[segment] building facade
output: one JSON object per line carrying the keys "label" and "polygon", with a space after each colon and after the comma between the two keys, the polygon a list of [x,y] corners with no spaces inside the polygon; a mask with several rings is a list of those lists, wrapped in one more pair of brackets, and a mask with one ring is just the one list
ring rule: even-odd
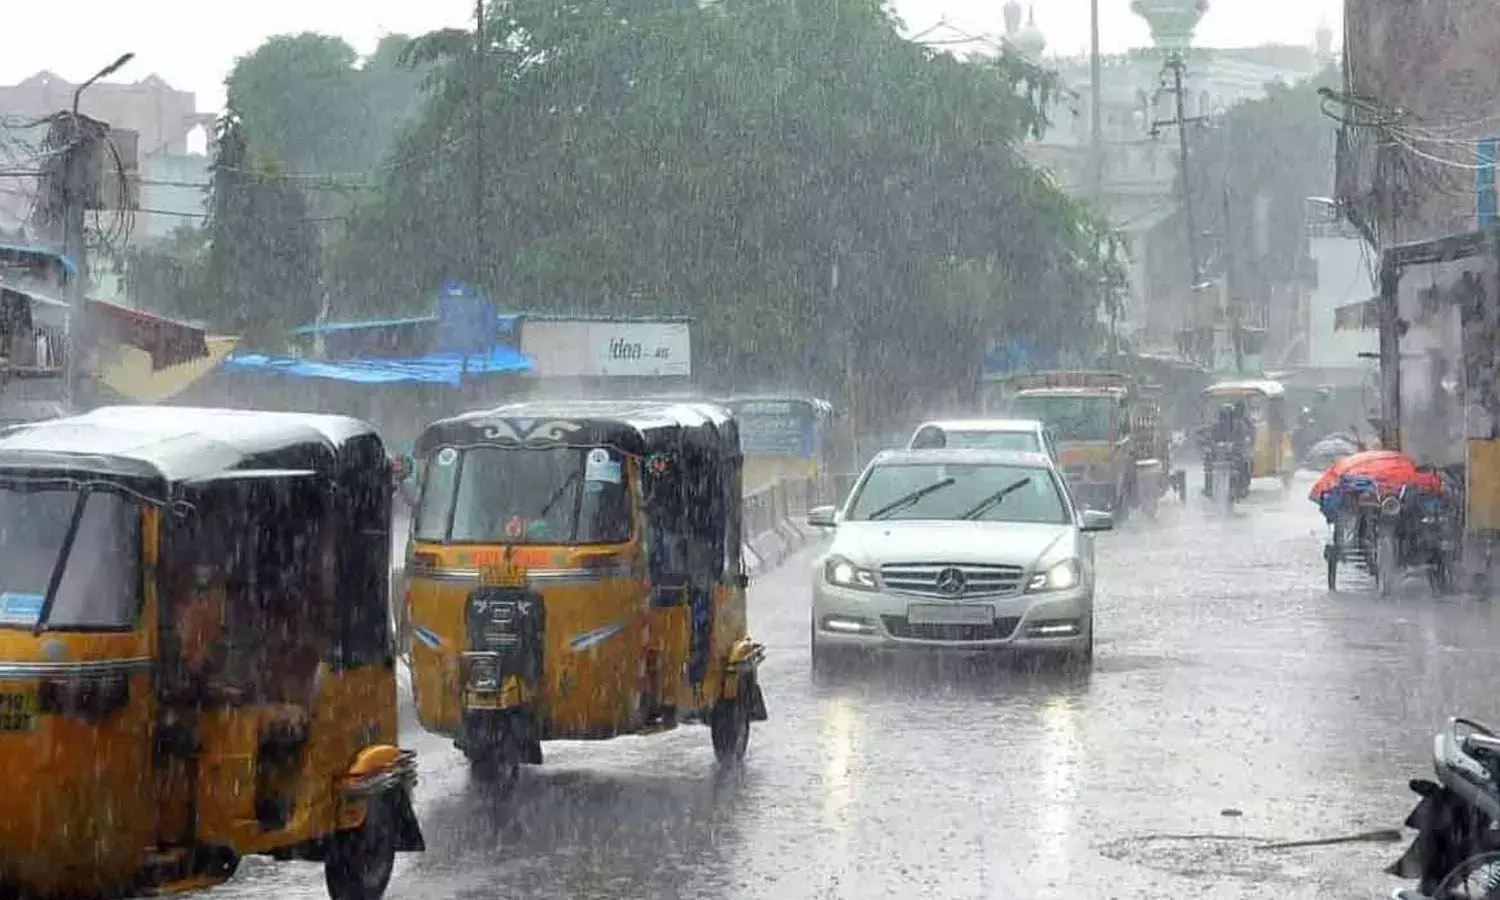
{"label": "building facade", "polygon": [[[1174,125],[1176,101],[1164,66],[1171,51],[1184,53],[1183,114],[1188,119],[1207,118],[1207,124],[1189,123],[1190,139],[1237,103],[1263,98],[1272,83],[1292,84],[1315,75],[1332,62],[1331,33],[1323,28],[1309,46],[1271,45],[1240,49],[1191,49],[1191,27],[1203,10],[1200,3],[1166,27],[1152,27],[1156,45],[1101,59],[1100,110],[1101,130],[1099,204],[1127,239],[1130,251],[1131,290],[1121,330],[1140,347],[1176,351],[1175,335],[1203,314],[1202,307],[1220,311],[1227,301],[1222,273],[1199,272],[1208,285],[1194,294],[1178,191],[1179,149]],[[1088,56],[1047,57],[1043,63],[1057,72],[1066,89],[1050,111],[1052,126],[1041,139],[1027,143],[1022,151],[1072,193],[1087,197],[1095,190],[1092,166],[1092,77]],[[1042,58],[1046,41],[1034,25],[1020,26],[1020,7],[1013,1],[1006,9],[1007,42],[1032,57]],[[1160,10],[1137,9],[1151,21]],[[1247,215],[1265,214],[1252,201]],[[1267,326],[1269,317],[1261,313],[1261,321],[1242,324]],[[1218,199],[1194,198],[1195,207]]]}

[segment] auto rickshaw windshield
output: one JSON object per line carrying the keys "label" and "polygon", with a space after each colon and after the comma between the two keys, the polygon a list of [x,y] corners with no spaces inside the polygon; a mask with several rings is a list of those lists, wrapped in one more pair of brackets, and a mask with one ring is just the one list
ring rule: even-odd
{"label": "auto rickshaw windshield", "polygon": [[632,521],[630,499],[625,486],[625,460],[617,451],[602,447],[507,448],[483,446],[460,450],[449,446],[438,450],[428,460],[415,527],[417,540],[445,543],[573,545],[623,543],[630,539]]}
{"label": "auto rickshaw windshield", "polygon": [[[46,628],[55,630],[128,628],[134,624],[140,606],[140,508],[134,500],[114,491],[53,485],[42,487],[0,485],[0,627]],[[50,607],[47,596],[55,580]]]}

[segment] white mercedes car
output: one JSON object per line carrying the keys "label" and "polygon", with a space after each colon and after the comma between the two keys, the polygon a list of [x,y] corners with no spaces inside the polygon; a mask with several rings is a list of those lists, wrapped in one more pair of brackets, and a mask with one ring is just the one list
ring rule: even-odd
{"label": "white mercedes car", "polygon": [[814,668],[821,667],[840,652],[926,648],[980,651],[1013,649],[1063,655],[1084,665],[1092,661],[1094,634],[1094,533],[1114,527],[1109,513],[1077,510],[1051,458],[1041,453],[975,449],[885,450],[866,467],[841,509],[823,507],[809,511],[809,525],[835,529],[832,542],[815,567],[811,624]]}

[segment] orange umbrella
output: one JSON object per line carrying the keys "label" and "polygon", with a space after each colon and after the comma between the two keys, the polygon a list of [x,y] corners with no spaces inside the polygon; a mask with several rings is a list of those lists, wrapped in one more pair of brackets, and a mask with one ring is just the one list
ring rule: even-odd
{"label": "orange umbrella", "polygon": [[1344,475],[1363,475],[1373,479],[1381,493],[1394,493],[1407,484],[1414,484],[1433,491],[1442,491],[1441,479],[1433,472],[1420,470],[1415,460],[1402,452],[1390,450],[1369,450],[1356,453],[1337,461],[1322,474],[1309,492],[1309,499],[1317,503],[1323,494],[1335,487]]}

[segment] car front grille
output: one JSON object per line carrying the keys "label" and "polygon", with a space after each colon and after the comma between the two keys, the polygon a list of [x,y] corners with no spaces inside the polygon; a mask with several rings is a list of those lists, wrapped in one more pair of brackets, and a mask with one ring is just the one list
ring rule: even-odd
{"label": "car front grille", "polygon": [[1010,637],[1021,621],[1020,617],[997,618],[990,625],[951,625],[909,624],[907,617],[884,615],[881,619],[888,633],[893,637],[900,639],[961,642],[972,641],[1002,640]]}
{"label": "car front grille", "polygon": [[[969,563],[923,563],[888,564],[881,568],[881,578],[886,588],[903,593],[946,598],[991,596],[1016,592],[1020,587],[1024,569],[1018,566],[973,564]],[[956,593],[939,590],[939,575],[949,569],[955,569],[962,575],[963,591]]]}

